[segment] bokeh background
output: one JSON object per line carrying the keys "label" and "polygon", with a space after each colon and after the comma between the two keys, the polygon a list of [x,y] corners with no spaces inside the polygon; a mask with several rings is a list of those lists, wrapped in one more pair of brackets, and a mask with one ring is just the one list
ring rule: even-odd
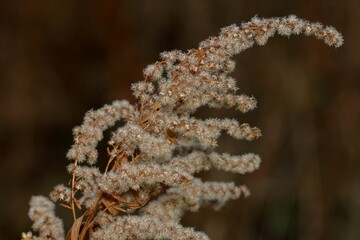
{"label": "bokeh background", "polygon": [[[1,0],[0,5],[0,239],[20,239],[21,231],[30,231],[31,223],[27,215],[29,198],[34,194],[47,195],[57,183],[68,181],[66,153],[72,142],[72,128],[80,124],[84,113],[91,108],[97,108],[116,99],[128,99],[133,102],[130,90],[131,83],[142,79],[142,68],[157,60],[160,52],[175,49],[186,50],[197,46],[199,42],[211,35],[216,35],[221,27],[250,20],[253,16],[266,17],[295,14],[302,18],[334,26],[344,34],[345,45],[338,49],[329,48],[315,39],[302,36],[293,36],[289,39],[275,36],[265,47],[252,48],[236,57],[237,67],[233,75],[237,78],[241,92],[255,96],[258,100],[258,108],[245,115],[230,110],[223,112],[203,108],[197,114],[203,117],[236,117],[262,129],[263,137],[251,143],[235,141],[226,136],[221,137],[219,151],[239,154],[251,151],[260,154],[263,160],[261,168],[257,172],[242,176],[213,171],[201,175],[207,179],[229,180],[247,184],[252,192],[251,197],[230,202],[219,213],[208,208],[186,215],[183,224],[206,232],[213,240],[242,239],[302,239],[353,240],[360,239],[360,30],[360,0],[268,0],[264,1],[224,0],[189,0],[177,1],[155,0],[150,1],[92,0],[13,1]],[[64,217],[67,213],[58,208],[59,215]],[[100,150],[106,149],[102,144]]]}

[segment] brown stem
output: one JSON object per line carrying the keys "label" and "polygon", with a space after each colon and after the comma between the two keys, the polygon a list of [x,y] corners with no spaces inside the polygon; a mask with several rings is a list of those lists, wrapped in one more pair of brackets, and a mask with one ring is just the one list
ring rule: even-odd
{"label": "brown stem", "polygon": [[74,200],[75,196],[75,178],[76,178],[75,174],[75,170],[77,166],[77,160],[75,160],[74,167],[74,172],[72,178],[71,189],[72,187],[72,191],[71,195],[72,193],[71,205],[72,213],[74,220],[75,222],[77,218],[76,215],[75,204]]}

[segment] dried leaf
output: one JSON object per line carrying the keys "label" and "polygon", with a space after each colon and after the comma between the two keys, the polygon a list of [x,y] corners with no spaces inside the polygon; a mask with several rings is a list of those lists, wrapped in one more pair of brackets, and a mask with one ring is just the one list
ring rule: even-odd
{"label": "dried leaf", "polygon": [[105,205],[106,209],[105,210],[109,211],[109,212],[112,216],[116,216],[117,215],[119,211],[113,207],[117,203],[104,197],[101,200],[101,202]]}
{"label": "dried leaf", "polygon": [[155,111],[152,111],[146,115],[142,120],[141,123],[144,123],[148,121],[153,115]]}
{"label": "dried leaf", "polygon": [[88,216],[92,214],[94,211],[93,209],[88,209],[84,214],[84,216]]}
{"label": "dried leaf", "polygon": [[141,123],[144,123],[148,121],[158,109],[158,108],[160,105],[160,103],[157,103],[153,109],[141,120]]}
{"label": "dried leaf", "polygon": [[177,145],[178,145],[178,144],[175,133],[171,130],[169,129],[167,129],[166,135],[167,133],[167,138],[173,143]]}
{"label": "dried leaf", "polygon": [[121,197],[121,196],[116,194],[112,194],[112,197],[119,201],[120,202],[125,203],[129,203],[124,199],[126,198]]}
{"label": "dried leaf", "polygon": [[111,207],[117,210],[122,212],[126,212],[126,210],[117,205],[115,205]]}
{"label": "dried leaf", "polygon": [[73,198],[73,200],[78,209],[81,210],[81,205],[76,198]]}
{"label": "dried leaf", "polygon": [[78,240],[80,229],[84,215],[82,215],[82,216],[75,220],[72,226],[67,234],[66,239],[67,240]]}
{"label": "dried leaf", "polygon": [[68,209],[72,210],[71,206],[64,204],[60,204],[60,206],[61,206]]}

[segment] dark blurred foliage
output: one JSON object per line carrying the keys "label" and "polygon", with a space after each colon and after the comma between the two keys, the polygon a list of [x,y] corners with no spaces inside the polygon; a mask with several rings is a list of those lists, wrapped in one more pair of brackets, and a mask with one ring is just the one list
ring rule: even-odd
{"label": "dark blurred foliage", "polygon": [[[71,128],[81,123],[83,115],[89,109],[99,107],[116,99],[128,99],[134,101],[130,91],[130,84],[142,79],[142,70],[146,65],[157,61],[159,52],[175,49],[185,50],[196,47],[201,40],[218,33],[221,27],[250,20],[256,14],[260,17],[284,16],[290,14],[334,26],[344,34],[345,45],[338,49],[329,48],[315,39],[302,36],[287,38],[277,37],[270,40],[266,47],[255,47],[239,55],[235,74],[242,92],[258,98],[258,109],[244,115],[233,111],[221,112],[202,108],[198,113],[201,117],[212,116],[221,117],[225,114],[262,128],[263,137],[251,143],[237,142],[226,136],[221,137],[220,150],[238,154],[250,151],[260,153],[264,162],[256,173],[240,176],[214,171],[202,174],[203,178],[227,180],[248,184],[252,192],[251,198],[233,201],[218,213],[206,207],[198,213],[188,213],[183,221],[184,225],[204,231],[213,239],[330,239],[360,239],[360,27],[360,2],[356,0],[337,1],[333,0],[272,0],[262,1],[220,0],[148,1],[90,0],[17,1],[3,0],[0,5],[0,239],[20,239],[21,232],[30,230],[31,223],[27,215],[29,198],[34,194],[47,195],[57,183],[68,182],[66,152],[72,142]],[[66,211],[59,208],[58,212],[61,217],[66,216]],[[99,148],[103,152],[105,143]]]}

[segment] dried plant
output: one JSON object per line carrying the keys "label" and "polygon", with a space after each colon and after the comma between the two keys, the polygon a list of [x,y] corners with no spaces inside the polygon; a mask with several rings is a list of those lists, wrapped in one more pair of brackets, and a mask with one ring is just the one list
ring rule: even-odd
{"label": "dried plant", "polygon": [[[237,94],[236,81],[228,75],[234,70],[235,64],[231,57],[256,44],[264,45],[270,37],[277,33],[284,36],[295,34],[313,35],[330,46],[339,47],[343,42],[341,34],[331,27],[325,27],[318,23],[312,23],[299,19],[294,16],[290,17],[262,19],[255,17],[250,21],[239,26],[233,25],[223,28],[218,36],[210,38],[200,43],[198,48],[190,50],[186,53],[179,51],[163,52],[160,60],[144,69],[144,80],[132,85],[133,94],[137,100],[137,105],[132,105],[125,101],[116,101],[95,111],[91,110],[86,113],[83,124],[73,129],[74,143],[66,156],[72,161],[67,168],[72,177],[69,186],[63,185],[56,186],[50,195],[52,202],[44,196],[36,196],[31,198],[29,216],[34,221],[33,230],[38,232],[40,236],[34,236],[31,232],[23,234],[23,239],[66,239],[71,240],[88,238],[96,240],[129,239],[209,239],[205,234],[182,226],[179,222],[185,211],[197,211],[203,204],[211,204],[218,210],[226,201],[249,195],[249,190],[244,186],[237,186],[233,183],[203,181],[199,178],[194,177],[194,173],[214,168],[230,172],[243,174],[252,172],[259,167],[261,157],[252,153],[237,156],[216,153],[217,140],[223,130],[236,139],[252,140],[258,138],[261,134],[259,129],[233,119],[212,119],[201,120],[190,115],[203,105],[215,108],[235,108],[244,113],[256,107],[256,100],[252,97]],[[108,162],[105,170],[101,171],[96,166],[98,156],[97,145],[103,138],[103,132],[116,124],[121,119],[125,124],[115,130],[108,142]],[[74,221],[72,226],[66,235],[61,220],[54,215],[54,201],[71,211]]]}

